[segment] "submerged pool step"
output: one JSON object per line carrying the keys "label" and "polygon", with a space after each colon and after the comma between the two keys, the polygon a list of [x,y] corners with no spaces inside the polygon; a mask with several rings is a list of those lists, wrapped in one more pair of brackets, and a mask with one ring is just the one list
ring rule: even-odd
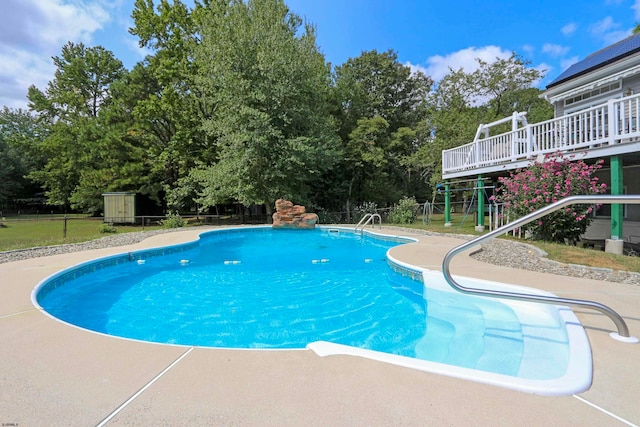
{"label": "submerged pool step", "polygon": [[483,354],[485,347],[483,336],[484,324],[480,311],[474,307],[466,304],[457,298],[456,294],[437,296],[431,295],[427,310],[427,331],[424,337],[416,346],[416,357],[427,360],[452,364],[457,366],[474,367],[478,358]]}
{"label": "submerged pool step", "polygon": [[488,370],[507,375],[517,376],[521,364],[524,344],[522,331],[518,317],[511,307],[496,301],[480,298],[476,298],[475,305],[482,311],[485,322],[485,328],[484,339],[487,351],[478,359],[477,369]]}
{"label": "submerged pool step", "polygon": [[450,322],[440,319],[431,317],[427,319],[427,330],[423,338],[418,341],[415,346],[415,358],[437,362],[443,362],[446,358],[449,352],[448,348],[448,344],[452,339],[455,333],[455,328]]}
{"label": "submerged pool step", "polygon": [[545,306],[541,306],[536,309],[528,310],[521,320],[524,339],[524,349],[519,374],[522,378],[538,378],[546,379],[557,378],[565,374],[568,365],[569,353],[568,337],[564,328],[559,327],[557,323],[550,322],[547,312],[549,308]]}

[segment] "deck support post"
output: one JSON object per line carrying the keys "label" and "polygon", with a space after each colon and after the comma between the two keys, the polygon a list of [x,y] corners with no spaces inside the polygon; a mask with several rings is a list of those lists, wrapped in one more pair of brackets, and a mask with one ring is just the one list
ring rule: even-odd
{"label": "deck support post", "polygon": [[445,222],[444,227],[448,227],[452,226],[451,219],[451,206],[450,189],[450,185],[448,180],[445,180],[445,186],[444,184],[445,194],[445,207],[444,212]]}
{"label": "deck support post", "polygon": [[476,184],[477,196],[477,222],[475,230],[480,232],[484,231],[484,209],[485,205],[484,196],[484,181],[482,175],[478,175],[477,186]]}
{"label": "deck support post", "polygon": [[[623,204],[611,204],[611,239],[607,239],[605,243],[605,251],[614,253],[623,254],[623,244],[621,244],[623,237]],[[612,156],[610,159],[611,191],[611,195],[624,195],[623,176],[623,163],[620,156]]]}
{"label": "deck support post", "polygon": [[[610,158],[611,176],[611,195],[624,195],[623,178],[623,163],[620,156],[613,156]],[[623,205],[619,204],[611,204],[611,235],[612,239],[623,239]]]}

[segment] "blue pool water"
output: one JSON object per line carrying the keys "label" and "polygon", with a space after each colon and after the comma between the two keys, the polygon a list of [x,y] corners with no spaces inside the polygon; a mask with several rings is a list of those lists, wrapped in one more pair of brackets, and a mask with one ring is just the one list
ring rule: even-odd
{"label": "blue pool water", "polygon": [[[41,286],[37,296],[37,303],[55,317],[80,327],[112,335],[160,343],[231,348],[305,348],[310,342],[323,341],[513,376],[528,375],[538,379],[559,377],[567,370],[568,350],[566,333],[557,325],[542,321],[544,347],[531,355],[531,346],[524,337],[531,334],[532,324],[523,324],[511,307],[498,301],[475,298],[435,289],[425,289],[422,282],[390,267],[386,254],[390,248],[404,242],[333,230],[273,230],[269,228],[251,228],[204,233],[198,242],[163,251],[136,252],[93,262],[53,277]],[[543,364],[523,369],[523,359],[541,359]]]}

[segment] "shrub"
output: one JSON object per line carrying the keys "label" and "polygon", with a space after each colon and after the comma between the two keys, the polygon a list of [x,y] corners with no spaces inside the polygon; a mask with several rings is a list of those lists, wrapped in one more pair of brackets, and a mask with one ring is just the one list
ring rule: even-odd
{"label": "shrub", "polygon": [[353,214],[355,218],[360,218],[367,214],[373,214],[377,213],[378,208],[377,203],[373,202],[364,202],[359,205],[353,208]]}
{"label": "shrub", "polygon": [[98,231],[102,234],[110,234],[115,233],[117,232],[117,228],[112,225],[114,224],[110,223],[103,223],[98,227]]}
{"label": "shrub", "polygon": [[404,197],[395,205],[394,205],[389,214],[389,222],[396,224],[410,224],[414,222],[417,216],[418,209],[418,205],[414,197]]}
{"label": "shrub", "polygon": [[165,219],[159,221],[161,226],[165,228],[176,228],[183,227],[187,224],[178,213],[173,214],[169,213],[165,215]]}
{"label": "shrub", "polygon": [[[594,172],[602,166],[602,160],[593,165],[588,165],[582,161],[571,162],[563,157],[560,153],[546,155],[544,163],[536,162],[528,168],[517,170],[508,177],[498,179],[503,185],[500,194],[494,199],[504,203],[507,210],[517,218],[535,211],[568,196],[577,195],[592,195],[606,192],[606,184],[598,184],[598,178],[593,176]],[[577,240],[585,231],[592,219],[593,206],[587,205],[572,205],[561,210],[551,213],[523,227],[536,239],[561,242],[566,239],[571,240]]]}

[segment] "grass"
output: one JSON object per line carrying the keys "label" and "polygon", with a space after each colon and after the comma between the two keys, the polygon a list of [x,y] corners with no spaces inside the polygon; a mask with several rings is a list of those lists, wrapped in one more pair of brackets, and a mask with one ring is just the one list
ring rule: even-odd
{"label": "grass", "polygon": [[[68,243],[77,243],[92,240],[110,235],[100,233],[99,228],[103,223],[100,218],[88,218],[84,216],[69,216],[67,222],[66,237],[64,237],[64,222],[63,217],[47,216],[46,219],[22,216],[20,220],[9,219],[0,221],[3,225],[0,229],[0,251],[20,249],[42,246],[58,245]],[[135,226],[116,226],[116,234],[138,231],[142,231],[142,226]],[[145,226],[145,230],[157,229],[159,226]]]}
{"label": "grass", "polygon": [[640,272],[640,257],[611,254],[596,250],[565,245],[556,243],[542,242],[528,242],[548,253],[548,258],[559,262],[583,265],[593,267],[610,268],[616,270],[623,270],[627,271]]}

